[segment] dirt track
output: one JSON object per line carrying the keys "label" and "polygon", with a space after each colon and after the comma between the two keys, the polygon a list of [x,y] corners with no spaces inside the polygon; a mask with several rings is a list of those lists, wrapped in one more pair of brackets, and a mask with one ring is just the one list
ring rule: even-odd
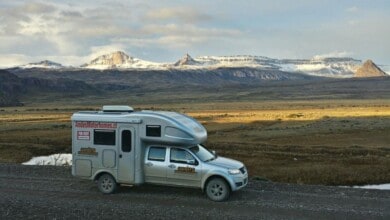
{"label": "dirt track", "polygon": [[81,180],[71,177],[70,168],[56,167],[28,166],[0,164],[0,219],[158,219],[390,219],[390,191],[371,190],[321,186],[310,186],[253,181],[244,190],[234,193],[229,201],[221,203],[209,201],[200,190],[146,185],[137,187],[121,187],[117,194],[109,195],[102,195],[93,182]]}

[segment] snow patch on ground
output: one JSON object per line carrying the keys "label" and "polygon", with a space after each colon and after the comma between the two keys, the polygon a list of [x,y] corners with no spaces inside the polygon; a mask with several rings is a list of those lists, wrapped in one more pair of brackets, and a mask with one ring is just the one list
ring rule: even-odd
{"label": "snow patch on ground", "polygon": [[355,188],[370,189],[388,190],[390,190],[390,183],[386,184],[382,184],[372,185],[354,186],[351,187]]}
{"label": "snow patch on ground", "polygon": [[63,166],[71,166],[72,164],[72,154],[52,154],[54,155],[44,156],[34,157],[30,160],[21,164],[25,165],[44,165]]}

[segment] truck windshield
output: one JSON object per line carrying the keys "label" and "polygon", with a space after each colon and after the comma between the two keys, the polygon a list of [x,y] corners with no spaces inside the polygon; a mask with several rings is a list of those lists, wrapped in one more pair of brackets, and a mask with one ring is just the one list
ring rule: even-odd
{"label": "truck windshield", "polygon": [[214,159],[215,159],[215,155],[211,153],[211,152],[201,145],[197,145],[189,148],[191,152],[193,152],[198,158],[204,162],[210,161]]}

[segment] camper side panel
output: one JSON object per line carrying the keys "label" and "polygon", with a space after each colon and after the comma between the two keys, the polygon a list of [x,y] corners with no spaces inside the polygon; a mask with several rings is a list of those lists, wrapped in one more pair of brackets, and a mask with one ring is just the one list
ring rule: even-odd
{"label": "camper side panel", "polygon": [[91,179],[96,172],[103,170],[110,173],[116,178],[117,160],[117,123],[81,121],[72,121],[72,153],[73,157],[72,174],[79,177]]}

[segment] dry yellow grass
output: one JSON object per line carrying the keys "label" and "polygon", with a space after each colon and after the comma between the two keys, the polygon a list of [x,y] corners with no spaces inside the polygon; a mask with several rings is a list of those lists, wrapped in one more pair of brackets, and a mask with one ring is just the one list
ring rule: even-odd
{"label": "dry yellow grass", "polygon": [[250,123],[258,121],[273,121],[277,120],[290,121],[309,121],[318,120],[331,117],[332,118],[365,117],[390,117],[390,107],[360,107],[340,107],[323,109],[325,108],[313,108],[309,109],[305,108],[301,109],[298,108],[289,110],[285,109],[263,110],[212,110],[192,112],[187,112],[191,116],[197,118],[202,122],[207,123],[213,122],[218,123]]}
{"label": "dry yellow grass", "polygon": [[341,101],[320,102],[312,101],[283,103],[279,102],[253,103],[230,103],[226,109],[214,106],[210,107],[206,110],[192,110],[186,109],[185,112],[201,121],[209,130],[208,146],[224,155],[244,161],[252,176],[285,182],[338,185],[377,183],[383,183],[390,182],[390,104],[388,100],[358,101],[345,100]]}
{"label": "dry yellow grass", "polygon": [[[186,113],[202,122],[207,128],[209,135],[206,145],[220,154],[243,161],[248,167],[250,175],[277,181],[300,183],[333,184],[357,184],[390,182],[390,100],[322,100],[320,101],[292,101],[222,102],[183,104],[169,104],[134,106],[143,109],[170,110]],[[23,162],[33,156],[64,152],[70,152],[71,138],[70,115],[78,109],[83,110],[90,108],[96,109],[100,106],[67,106],[62,109],[55,106],[42,109],[33,109],[28,107],[6,108],[0,112],[0,162]]]}
{"label": "dry yellow grass", "polygon": [[0,118],[0,123],[24,123],[22,122],[29,123],[52,122],[63,122],[70,121],[70,114],[68,113],[64,113],[60,114],[56,113],[22,113],[18,114],[12,114],[2,115]]}

